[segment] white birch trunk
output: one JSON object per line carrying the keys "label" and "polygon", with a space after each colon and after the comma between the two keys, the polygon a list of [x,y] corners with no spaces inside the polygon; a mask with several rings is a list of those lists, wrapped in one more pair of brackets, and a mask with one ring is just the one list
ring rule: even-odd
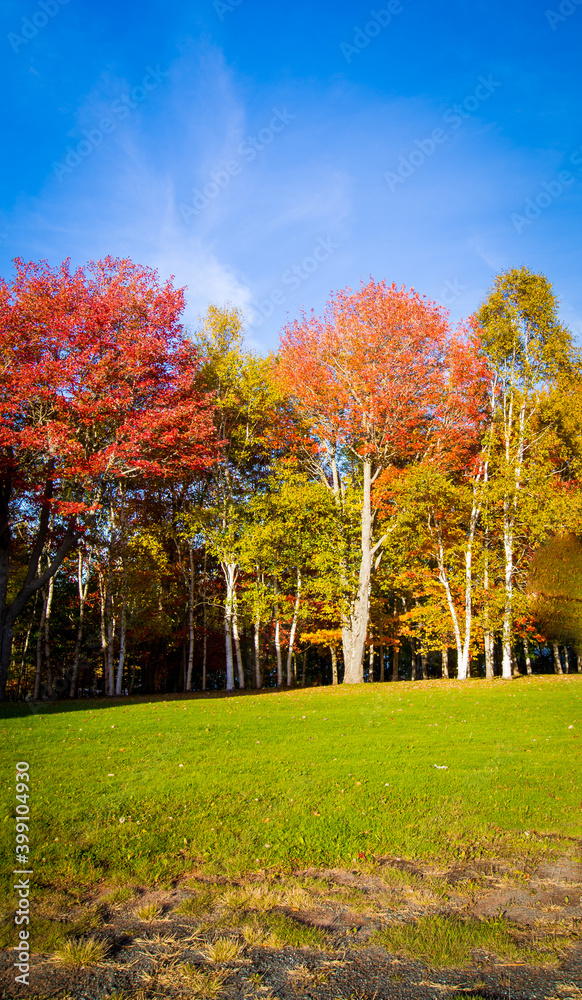
{"label": "white birch trunk", "polygon": [[457,673],[458,679],[466,679],[466,664],[463,659],[463,652],[464,652],[458,617],[446,571],[443,546],[440,537],[438,537],[437,546],[437,563],[439,575],[439,579],[444,589],[448,607],[452,622],[457,652],[458,669]]}
{"label": "white birch trunk", "polygon": [[221,565],[224,575],[226,584],[226,592],[224,618],[225,648],[226,656],[226,691],[234,690],[234,670],[232,637],[234,590],[235,586],[237,570],[236,564],[223,562]]}
{"label": "white birch trunk", "polygon": [[85,569],[85,579],[83,582],[83,554],[81,549],[79,549],[78,556],[78,574],[79,616],[78,628],[75,646],[73,668],[69,694],[72,699],[76,696],[78,679],[80,654],[83,635],[85,608],[91,571],[92,553],[90,548]]}
{"label": "white birch trunk", "polygon": [[372,477],[371,458],[365,455],[363,463],[363,496],[361,520],[361,541],[360,564],[357,593],[342,629],[342,634],[345,670],[343,683],[354,684],[363,682],[363,665],[368,625],[372,559],[374,552],[372,545],[372,526],[371,493]]}
{"label": "white birch trunk", "polygon": [[262,676],[260,656],[260,614],[257,606],[255,617],[253,624],[253,638],[254,652],[255,674],[255,686],[258,691],[262,686]]}
{"label": "white birch trunk", "polygon": [[125,545],[122,554],[122,586],[121,603],[120,626],[120,641],[118,665],[116,679],[115,691],[117,696],[121,695],[122,691],[123,670],[125,665],[126,651],[127,601],[127,571]]}
{"label": "white birch trunk", "polygon": [[281,645],[280,640],[280,627],[279,606],[278,597],[279,595],[277,579],[273,577],[275,599],[274,604],[275,626],[274,642],[275,644],[277,671],[277,687],[281,687],[283,682],[282,667]]}
{"label": "white birch trunk", "polygon": [[107,674],[107,696],[113,696],[114,690],[113,652],[115,632],[115,620],[113,603],[112,562],[112,554],[110,550],[109,559],[108,579],[105,604],[106,610],[106,652]]}
{"label": "white birch trunk", "polygon": [[289,646],[287,656],[286,670],[287,680],[287,686],[291,688],[292,682],[292,657],[299,612],[302,580],[299,565],[297,568],[297,579],[296,596],[289,640]]}
{"label": "white birch trunk", "polygon": [[512,633],[513,578],[513,536],[507,516],[504,516],[504,545],[505,567],[504,581],[505,587],[505,601],[503,617],[502,642],[502,678],[511,680],[512,674],[511,647]]}

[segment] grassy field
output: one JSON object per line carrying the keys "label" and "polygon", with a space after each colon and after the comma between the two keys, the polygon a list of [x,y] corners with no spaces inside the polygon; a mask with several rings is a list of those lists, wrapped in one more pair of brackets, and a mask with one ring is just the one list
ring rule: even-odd
{"label": "grassy field", "polygon": [[217,697],[182,697],[60,703],[37,707],[4,706],[0,723],[3,784],[2,852],[11,869],[14,849],[14,762],[29,761],[31,778],[31,857],[38,891],[68,884],[87,887],[104,879],[112,883],[168,884],[177,874],[191,870],[232,873],[360,862],[385,854],[436,859],[539,855],[562,839],[582,837],[582,796],[579,777],[582,749],[582,676],[524,678],[511,683],[478,681],[384,684]]}

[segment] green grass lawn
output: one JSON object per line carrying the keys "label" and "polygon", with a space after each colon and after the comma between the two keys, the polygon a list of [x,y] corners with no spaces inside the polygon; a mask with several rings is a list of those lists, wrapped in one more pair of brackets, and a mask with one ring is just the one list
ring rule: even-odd
{"label": "green grass lawn", "polygon": [[40,707],[4,706],[0,721],[3,786],[2,852],[11,870],[14,853],[15,761],[29,761],[31,778],[31,859],[37,887],[88,886],[104,879],[115,883],[168,881],[177,874],[196,868],[230,874],[266,869],[361,863],[383,854],[448,861],[464,857],[535,857],[564,838],[582,838],[582,794],[580,786],[582,719],[582,676],[524,678],[514,682],[440,681],[327,688],[226,697],[178,697],[48,704]]}

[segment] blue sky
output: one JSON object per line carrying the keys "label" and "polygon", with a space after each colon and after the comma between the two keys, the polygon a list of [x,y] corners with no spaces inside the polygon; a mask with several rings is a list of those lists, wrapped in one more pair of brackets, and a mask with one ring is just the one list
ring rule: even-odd
{"label": "blue sky", "polygon": [[582,0],[478,0],[440,4],[424,0],[377,2],[261,3],[257,0],[203,0],[199,2],[48,0],[3,0],[0,33],[5,152],[0,162],[0,263],[3,276],[11,275],[13,256],[79,264],[107,255],[128,256],[187,286],[187,322],[194,324],[209,302],[236,304],[245,313],[248,344],[261,352],[276,347],[279,329],[303,307],[321,311],[330,292],[371,276],[406,285],[449,306],[454,321],[476,309],[499,270],[524,263],[547,274],[561,299],[561,315],[579,339],[582,335],[582,287],[580,280],[582,184],[582,128],[580,124]]}

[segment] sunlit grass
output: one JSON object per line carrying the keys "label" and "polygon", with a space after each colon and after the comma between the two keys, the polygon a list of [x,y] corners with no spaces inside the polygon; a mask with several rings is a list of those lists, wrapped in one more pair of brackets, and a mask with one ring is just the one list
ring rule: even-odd
{"label": "sunlit grass", "polygon": [[559,958],[560,950],[554,938],[548,938],[534,944],[521,944],[511,932],[510,926],[503,920],[471,920],[467,921],[441,916],[426,916],[413,923],[394,924],[374,935],[375,942],[383,945],[389,953],[424,962],[432,967],[463,967],[471,964],[474,951],[478,949],[493,954],[503,961],[514,963],[525,962],[538,965],[547,964],[556,964]]}
{"label": "sunlit grass", "polygon": [[[546,836],[582,837],[582,815],[575,778],[582,726],[582,676],[534,677],[508,683],[479,681],[381,684],[205,698],[183,697],[46,704],[36,712],[23,705],[2,707],[1,758],[6,779],[2,792],[5,816],[14,816],[14,762],[25,759],[31,766],[31,845],[38,903],[48,887],[66,886],[82,892],[102,880],[123,885],[169,885],[174,877],[193,870],[231,874],[281,868],[366,864],[375,857],[392,854],[444,860],[500,856],[535,857],[560,843]],[[9,858],[13,854],[14,824],[9,818],[0,828],[1,846]],[[195,917],[199,903],[189,901],[180,908]],[[244,902],[251,910],[261,907],[258,891],[256,902]],[[13,901],[8,880],[5,899]]]}

